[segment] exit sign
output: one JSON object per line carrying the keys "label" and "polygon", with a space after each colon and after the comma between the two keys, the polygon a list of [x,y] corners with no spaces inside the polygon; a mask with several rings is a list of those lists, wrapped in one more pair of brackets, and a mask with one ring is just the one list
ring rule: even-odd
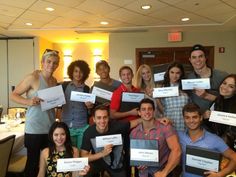
{"label": "exit sign", "polygon": [[178,42],[182,41],[182,32],[170,32],[172,33],[168,33],[168,42]]}

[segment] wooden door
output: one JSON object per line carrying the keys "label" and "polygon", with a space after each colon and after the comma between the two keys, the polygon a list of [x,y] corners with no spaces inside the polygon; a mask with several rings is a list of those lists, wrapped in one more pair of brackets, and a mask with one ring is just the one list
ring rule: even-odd
{"label": "wooden door", "polygon": [[[136,48],[136,69],[138,69],[141,64],[146,64],[150,66],[151,67],[154,74],[158,72],[164,72],[167,68],[170,63],[175,61],[176,62],[182,63],[185,69],[186,73],[188,73],[193,70],[189,61],[190,52],[192,48],[193,47],[173,47],[171,48]],[[214,68],[214,47],[212,46],[208,46],[204,48],[206,51],[207,65],[213,68]]]}

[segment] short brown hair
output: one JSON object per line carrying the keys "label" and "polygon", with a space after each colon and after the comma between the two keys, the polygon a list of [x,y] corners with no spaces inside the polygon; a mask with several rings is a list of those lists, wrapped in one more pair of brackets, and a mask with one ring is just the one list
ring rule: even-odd
{"label": "short brown hair", "polygon": [[133,74],[133,69],[132,71],[131,67],[127,66],[122,66],[119,70],[119,76],[121,76],[121,72],[126,69],[131,71],[132,76]]}
{"label": "short brown hair", "polygon": [[183,107],[182,112],[182,113],[184,117],[184,113],[187,112],[197,112],[201,117],[202,113],[200,107],[198,105],[194,103],[189,103],[187,104]]}
{"label": "short brown hair", "polygon": [[103,110],[107,111],[109,117],[109,107],[104,105],[99,105],[97,106],[93,109],[92,115],[95,116],[96,111],[99,110]]}

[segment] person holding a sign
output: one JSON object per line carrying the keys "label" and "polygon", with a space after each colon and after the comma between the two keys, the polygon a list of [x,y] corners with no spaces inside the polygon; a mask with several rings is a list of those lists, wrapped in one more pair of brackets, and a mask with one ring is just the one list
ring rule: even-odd
{"label": "person holding a sign", "polygon": [[204,111],[210,108],[210,106],[212,103],[216,98],[218,94],[218,88],[220,84],[224,78],[227,74],[226,72],[218,71],[220,70],[213,69],[208,66],[207,67],[207,62],[205,48],[201,45],[197,44],[192,47],[189,60],[194,70],[195,71],[191,72],[188,76],[188,79],[210,78],[210,88],[209,90],[201,89],[197,88],[192,91],[190,95],[193,102],[200,106],[201,110]]}
{"label": "person holding a sign", "polygon": [[[132,92],[130,93],[140,92],[140,90],[132,85],[133,74],[133,70],[128,66],[122,66],[119,71],[119,75],[121,80],[122,80],[122,84],[114,91],[112,96],[110,106],[110,110],[111,118],[116,119],[118,119],[124,121],[128,121],[133,120],[138,118],[138,114],[137,107],[138,109],[138,103],[136,108],[132,108],[129,110],[125,109],[127,110],[124,111],[121,109],[125,107],[122,107],[122,93],[125,92]],[[124,108],[129,108],[129,105],[136,105],[131,103],[132,104],[126,105],[126,107]],[[129,98],[127,98],[131,100],[126,100],[131,102],[132,100]]]}
{"label": "person holding a sign", "polygon": [[110,120],[109,115],[109,108],[104,105],[99,105],[94,108],[93,117],[95,125],[92,125],[85,131],[81,148],[81,157],[89,157],[90,166],[90,170],[87,175],[89,177],[101,172],[105,170],[113,177],[126,177],[128,172],[127,170],[127,165],[124,158],[127,151],[125,151],[125,147],[129,141],[129,137],[128,137],[130,129],[136,126],[140,121],[140,119],[137,119],[130,122],[118,121],[114,120]]}
{"label": "person holding a sign", "polygon": [[[142,177],[152,176],[157,177],[165,177],[170,176],[171,171],[177,166],[180,160],[181,154],[181,150],[176,131],[172,127],[171,125],[164,125],[154,118],[154,113],[155,107],[153,101],[145,97],[140,103],[138,113],[142,120],[142,123],[132,130],[131,135],[130,133],[131,143],[132,143],[132,139],[143,141],[142,140],[158,141],[155,146],[150,148],[144,147],[135,147],[144,150],[139,153],[150,153],[150,151],[145,151],[145,149],[152,150],[153,155],[157,156],[157,161],[153,161],[159,164],[155,166],[146,165],[149,163],[145,158],[138,160],[137,164],[142,164],[138,165],[139,171],[139,176]],[[141,155],[136,155],[136,157],[132,157],[134,149],[132,149],[132,144],[131,145],[131,161],[133,159],[140,158]],[[153,150],[159,151],[156,154]],[[142,144],[141,142],[138,144]]]}
{"label": "person holding a sign", "polygon": [[[178,131],[180,143],[182,147],[182,157],[183,177],[198,177],[202,176],[213,177],[224,177],[229,174],[236,169],[236,153],[226,145],[224,141],[218,136],[207,131],[201,127],[201,123],[203,119],[202,116],[201,111],[199,106],[193,103],[188,103],[190,104],[185,105],[183,109],[183,118],[186,125],[187,129],[186,131]],[[216,159],[217,154],[217,152],[222,154],[226,158],[230,160],[226,167],[220,170],[219,171],[220,159]],[[190,145],[194,147],[190,150],[186,155],[186,147]],[[205,149],[212,152],[206,154]],[[199,171],[203,171],[204,174],[199,175]],[[200,149],[197,151],[193,149],[199,148]],[[216,154],[209,157],[209,154],[215,154]],[[191,152],[195,152],[193,157],[193,153],[189,153]],[[218,171],[214,169],[218,169]]]}
{"label": "person holding a sign", "polygon": [[182,110],[183,106],[189,102],[190,102],[190,98],[186,92],[182,91],[181,81],[185,76],[183,65],[179,63],[174,62],[169,65],[169,66],[164,76],[164,80],[162,86],[163,87],[178,87],[178,96],[168,96],[163,95],[163,98],[160,99],[160,106],[162,111],[164,115],[165,116],[169,118],[173,121],[173,126],[174,126],[176,130],[184,130],[185,126],[182,117]]}
{"label": "person holding a sign", "polygon": [[[42,68],[41,72],[38,70],[28,75],[17,85],[15,89],[11,94],[11,100],[17,103],[28,106],[26,115],[25,132],[25,146],[27,149],[27,161],[25,169],[25,177],[36,177],[38,172],[39,161],[40,151],[48,145],[48,140],[47,135],[50,127],[54,121],[55,117],[54,108],[46,111],[41,111],[40,101],[44,101],[37,96],[37,91],[52,87],[57,85],[57,81],[53,76],[54,71],[55,71],[59,64],[59,58],[58,51],[51,50],[47,49],[44,53],[41,60]],[[22,96],[26,93],[26,98]]]}
{"label": "person holding a sign", "polygon": [[[60,171],[60,170],[57,164],[57,160],[59,159],[74,158],[78,158],[79,154],[77,147],[73,147],[71,142],[69,129],[67,125],[63,122],[56,122],[50,127],[48,138],[49,136],[49,146],[46,148],[41,152],[40,161],[40,169],[37,177],[45,177],[45,174],[47,177],[60,176],[71,177],[75,177],[79,175],[86,175],[89,170],[89,168],[88,164],[82,164],[82,169],[82,170],[78,171],[74,171],[72,176],[72,171]],[[67,170],[71,168],[68,162],[68,166]],[[72,166],[77,164],[70,163],[72,164]]]}
{"label": "person holding a sign", "polygon": [[234,124],[232,121],[228,122],[221,121],[223,117],[221,116],[219,121],[221,122],[217,123],[217,121],[211,122],[211,111],[209,110],[205,112],[204,117],[205,118],[210,120],[206,123],[210,129],[210,131],[216,134],[224,139],[225,141],[229,146],[231,148],[236,152],[236,119],[235,121],[236,113],[236,74],[230,74],[224,79],[219,88],[219,92],[220,94],[217,98],[213,105],[211,110],[214,111],[218,111],[227,113],[231,113],[235,114],[234,119],[230,120],[234,120]]}
{"label": "person holding a sign", "polygon": [[62,107],[62,121],[66,123],[68,126],[70,130],[71,140],[72,140],[72,144],[78,148],[80,148],[84,131],[88,128],[89,124],[88,126],[89,112],[88,114],[89,109],[93,107],[93,105],[91,102],[87,102],[71,101],[73,100],[72,95],[72,93],[82,92],[87,93],[89,93],[90,88],[85,84],[86,79],[89,77],[90,69],[88,63],[83,60],[76,60],[71,63],[68,67],[67,73],[71,81],[66,81],[62,83],[63,88],[66,100],[66,105],[65,103]]}
{"label": "person holding a sign", "polygon": [[[110,77],[110,67],[107,61],[103,60],[101,60],[96,63],[96,73],[99,75],[100,79],[99,81],[95,81],[92,87],[92,91],[94,87],[98,87],[97,88],[106,90],[110,92],[112,92],[118,88],[121,84],[121,82]],[[99,96],[96,99],[96,105],[103,104],[108,105],[110,104],[110,100],[106,97],[111,97],[107,94],[105,92],[103,97]],[[101,93],[102,94],[97,94],[99,95],[103,94]],[[101,92],[104,90],[100,91]],[[93,91],[92,92],[93,94]]]}
{"label": "person holding a sign", "polygon": [[140,65],[136,73],[135,78],[135,84],[134,84],[136,88],[140,89],[140,91],[145,93],[145,96],[153,100],[155,104],[155,117],[160,117],[160,112],[159,107],[157,101],[159,100],[154,99],[153,96],[153,91],[155,87],[155,82],[154,84],[153,75],[150,66],[146,65],[147,64],[143,64],[141,65]]}

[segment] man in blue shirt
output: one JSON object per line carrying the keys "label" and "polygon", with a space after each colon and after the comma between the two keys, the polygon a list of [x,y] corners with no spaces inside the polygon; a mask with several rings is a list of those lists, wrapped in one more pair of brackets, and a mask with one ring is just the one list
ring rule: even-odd
{"label": "man in blue shirt", "polygon": [[208,171],[204,172],[204,175],[210,177],[224,177],[232,172],[236,169],[236,153],[228,147],[222,139],[216,135],[211,133],[207,131],[201,127],[202,117],[200,109],[196,104],[190,103],[186,105],[185,105],[183,109],[183,116],[185,124],[188,130],[179,132],[178,131],[180,143],[182,148],[182,157],[183,177],[201,177],[198,175],[192,174],[185,171],[185,167],[186,147],[188,145],[200,147],[219,152],[223,155],[223,157],[227,158],[229,161],[226,167],[218,172]]}

